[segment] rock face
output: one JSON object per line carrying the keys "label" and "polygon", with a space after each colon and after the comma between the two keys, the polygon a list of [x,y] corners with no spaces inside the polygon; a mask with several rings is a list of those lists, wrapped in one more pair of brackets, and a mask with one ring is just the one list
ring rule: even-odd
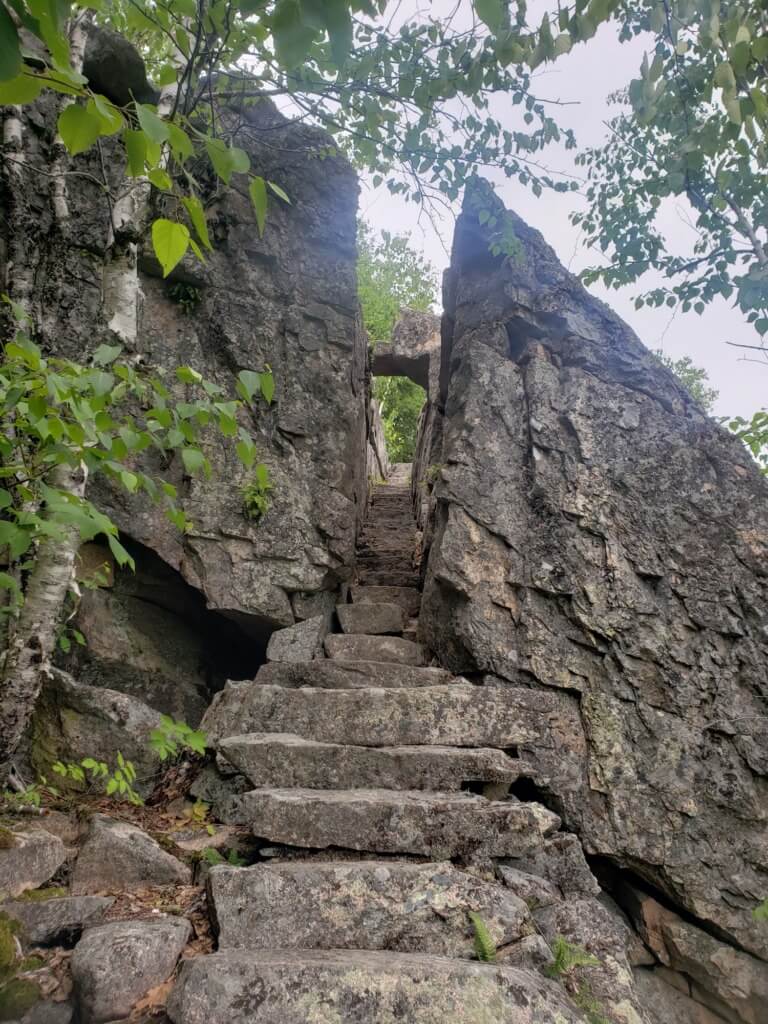
{"label": "rock face", "polygon": [[149,990],[165,981],[173,970],[190,934],[189,921],[169,917],[155,920],[117,921],[88,929],[74,951],[71,967],[82,1020],[92,1024],[119,1020],[128,1016],[136,1002]]}
{"label": "rock face", "polygon": [[227,952],[186,961],[168,1007],[173,1024],[249,1024],[258,1018],[259,1024],[336,1024],[388,1024],[395,1021],[417,1021],[421,1024],[501,1024],[582,1024],[584,1018],[568,1004],[559,987],[529,971],[437,957],[382,953],[304,951],[299,954],[292,950],[285,952]]}
{"label": "rock face", "polygon": [[0,896],[7,898],[14,897],[29,889],[34,889],[47,882],[66,859],[67,851],[61,839],[42,829],[32,830],[9,830],[4,827],[0,833]]}
{"label": "rock face", "polygon": [[[368,861],[355,863],[293,862],[239,869],[222,866],[212,869],[209,885],[219,931],[219,949],[374,949],[435,954],[468,958],[472,955],[474,934],[467,911],[480,913],[498,948],[519,939],[530,926],[526,905],[504,887],[482,881],[445,863],[422,864]],[[277,919],[271,910],[277,900],[282,910]]]}
{"label": "rock face", "polygon": [[138,888],[155,885],[182,884],[191,882],[191,870],[177,858],[168,853],[153,839],[135,826],[100,815],[95,815],[90,824],[88,833],[80,851],[72,876],[72,891],[77,894]]}
{"label": "rock face", "polygon": [[[469,194],[458,225],[445,293],[442,360],[440,473],[435,492],[437,501],[421,616],[422,639],[456,673],[484,673],[544,692],[570,691],[577,695],[587,746],[585,786],[562,794],[565,823],[579,834],[587,850],[642,875],[690,915],[758,957],[768,958],[768,931],[750,912],[768,893],[768,739],[766,589],[768,510],[766,483],[739,442],[710,420],[624,324],[564,270],[544,241],[480,186]],[[488,229],[479,225],[478,210],[490,208],[507,220],[521,243],[521,255],[507,259],[490,255]]]}
{"label": "rock face", "polygon": [[440,357],[440,319],[435,314],[404,308],[401,312],[393,331],[391,342],[375,341],[372,357],[372,371],[377,376],[406,376],[426,390],[430,388],[430,369],[439,371]]}
{"label": "rock face", "polygon": [[56,897],[47,899],[32,899],[13,901],[0,906],[0,910],[21,925],[21,937],[33,946],[69,945],[79,938],[84,928],[98,923],[115,900],[110,897],[88,895]]}
{"label": "rock face", "polygon": [[[366,343],[359,316],[355,267],[357,180],[349,163],[329,151],[329,138],[320,130],[286,121],[267,100],[240,113],[220,111],[242,124],[235,143],[249,151],[253,171],[279,184],[291,198],[290,204],[272,197],[263,238],[259,235],[248,195],[235,188],[204,196],[214,249],[204,266],[188,257],[163,281],[146,236],[138,237],[134,226],[114,239],[101,179],[103,161],[116,191],[126,158],[116,138],[68,162],[66,169],[68,222],[57,226],[50,182],[23,168],[51,165],[57,110],[51,96],[23,109],[23,150],[12,196],[4,183],[0,204],[8,213],[0,227],[0,275],[12,297],[25,280],[46,281],[31,299],[33,331],[45,350],[86,362],[98,344],[122,342],[130,359],[159,369],[172,382],[178,364],[190,365],[233,396],[239,371],[273,369],[276,392],[271,406],[262,401],[248,425],[273,481],[269,511],[257,522],[244,515],[241,489],[248,478],[231,445],[212,437],[205,444],[215,470],[212,481],[188,481],[177,458],[166,469],[195,528],[182,536],[169,524],[160,505],[94,483],[93,497],[114,519],[134,552],[154,557],[196,593],[204,615],[225,618],[262,660],[269,633],[303,618],[306,597],[328,592],[332,609],[353,569],[356,534],[366,505]],[[210,679],[206,667],[209,649],[194,617],[177,621],[176,612],[97,592],[84,600],[81,620],[93,649],[77,653],[91,680],[194,723],[221,678]],[[98,31],[87,47],[86,66],[103,91],[122,103],[130,94],[152,99],[142,63],[126,41]],[[138,270],[130,279],[130,301],[116,304],[115,286],[138,244]],[[259,659],[253,664],[227,673],[228,678],[252,677]],[[162,214],[160,196],[152,193],[152,212]],[[183,401],[186,385],[176,383],[171,389]],[[219,651],[230,646],[219,636]]]}

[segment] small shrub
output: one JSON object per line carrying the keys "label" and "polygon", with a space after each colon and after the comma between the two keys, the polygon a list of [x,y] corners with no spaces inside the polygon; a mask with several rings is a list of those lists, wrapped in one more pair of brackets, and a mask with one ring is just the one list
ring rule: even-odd
{"label": "small shrub", "polygon": [[67,891],[64,887],[51,886],[33,890],[28,890],[21,894],[20,900],[28,902],[40,902],[52,899],[63,897],[67,895]]}
{"label": "small shrub", "polygon": [[241,488],[244,512],[247,518],[258,521],[267,513],[271,503],[269,496],[273,488],[268,468],[264,463],[258,463],[254,468],[253,475]]}
{"label": "small shrub", "polygon": [[136,806],[142,805],[143,801],[133,787],[137,777],[133,763],[123,757],[122,753],[117,751],[117,766],[112,768],[106,763],[87,756],[78,763],[56,761],[51,768],[57,775],[81,785],[103,783],[105,795],[123,798]]}
{"label": "small shrub", "polygon": [[496,962],[497,949],[495,944],[485,923],[480,915],[474,912],[469,912],[469,917],[472,923],[474,930],[474,947],[477,958],[483,962],[492,963]]}
{"label": "small shrub", "polygon": [[199,755],[204,755],[207,748],[207,737],[203,731],[193,729],[183,721],[178,721],[167,715],[161,715],[160,726],[151,731],[149,743],[152,749],[162,761],[177,757],[181,752],[187,752]]}
{"label": "small shrub", "polygon": [[202,296],[200,289],[193,285],[182,282],[176,282],[168,290],[168,295],[173,302],[180,306],[185,315],[189,316],[193,314],[201,302]]}
{"label": "small shrub", "polygon": [[600,966],[600,960],[579,945],[571,943],[562,935],[557,935],[553,945],[554,961],[545,968],[545,972],[549,977],[561,980],[576,1006],[585,1012],[588,1024],[611,1024],[604,1014],[602,1006],[594,996],[589,982],[576,976],[581,968]]}
{"label": "small shrub", "polygon": [[768,921],[768,897],[759,905],[753,909],[752,914],[755,921]]}

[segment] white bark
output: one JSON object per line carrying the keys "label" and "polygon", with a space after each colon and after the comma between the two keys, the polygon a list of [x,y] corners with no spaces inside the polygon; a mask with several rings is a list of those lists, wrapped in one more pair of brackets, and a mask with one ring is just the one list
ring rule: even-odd
{"label": "white bark", "polygon": [[[62,538],[44,537],[40,542],[14,633],[9,642],[2,669],[2,699],[0,703],[0,789],[6,785],[13,759],[31,718],[45,677],[49,673],[61,612],[74,576],[79,537],[78,528],[64,528]],[[84,466],[72,467],[65,465],[54,469],[49,482],[52,486],[80,497],[84,496],[87,474]]]}

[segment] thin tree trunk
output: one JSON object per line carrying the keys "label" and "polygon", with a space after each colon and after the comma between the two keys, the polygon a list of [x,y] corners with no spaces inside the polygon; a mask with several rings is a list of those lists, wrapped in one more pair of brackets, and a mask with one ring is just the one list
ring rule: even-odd
{"label": "thin tree trunk", "polygon": [[[64,528],[64,535],[58,538],[44,537],[40,542],[32,571],[28,580],[22,607],[5,656],[0,683],[0,788],[6,784],[14,756],[30,721],[45,678],[49,672],[59,623],[68,591],[73,581],[79,541],[78,528]],[[84,495],[87,475],[85,467],[58,466],[51,474],[50,485],[80,497]]]}

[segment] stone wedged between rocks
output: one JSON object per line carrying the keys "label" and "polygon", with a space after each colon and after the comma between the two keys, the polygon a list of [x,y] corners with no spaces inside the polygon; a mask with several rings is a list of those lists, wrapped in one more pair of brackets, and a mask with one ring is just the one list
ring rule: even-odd
{"label": "stone wedged between rocks", "polygon": [[399,604],[391,603],[372,603],[338,605],[336,611],[340,626],[345,634],[383,635],[388,634],[397,635],[402,634],[405,627],[405,614],[403,609]]}
{"label": "stone wedged between rocks", "polygon": [[406,790],[460,791],[464,783],[510,784],[523,774],[532,774],[530,765],[493,748],[463,748],[440,746],[367,747],[324,743],[282,733],[254,733],[225,738],[218,745],[219,753],[256,787],[282,787],[293,786],[324,789],[383,788]]}
{"label": "stone wedged between rocks", "polygon": [[332,634],[325,638],[325,650],[328,657],[335,660],[390,662],[418,666],[427,666],[429,659],[428,650],[418,643],[395,636],[340,635]]}
{"label": "stone wedged between rocks", "polygon": [[209,875],[209,891],[218,927],[219,949],[327,949],[388,950],[472,958],[474,931],[467,911],[479,912],[497,948],[519,940],[532,927],[525,903],[502,885],[482,880],[449,864],[367,860],[332,862],[308,861],[273,862],[248,868],[214,867]]}
{"label": "stone wedged between rocks", "polygon": [[294,846],[319,849],[336,847],[387,854],[410,853],[438,858],[470,856],[476,853],[486,856],[520,856],[537,845],[560,825],[560,818],[539,804],[514,801],[491,801],[476,796],[415,791],[359,790],[268,789],[264,788],[233,797],[223,815],[233,824],[248,825],[256,837]]}
{"label": "stone wedged between rocks", "polygon": [[394,603],[400,605],[407,616],[414,616],[418,615],[421,602],[421,593],[416,587],[406,587],[371,585],[352,585],[350,591],[353,603]]}
{"label": "stone wedged between rocks", "polygon": [[37,888],[49,880],[66,859],[67,851],[62,841],[59,837],[41,829],[28,830],[18,829],[4,835],[3,845],[0,849],[0,898],[9,899],[19,895],[26,890]]}
{"label": "stone wedged between rocks", "polygon": [[514,691],[463,684],[416,688],[379,688],[336,690],[313,688],[291,689],[268,685],[258,686],[248,683],[232,683],[215,698],[201,726],[214,739],[251,732],[273,732],[290,733],[323,742],[371,746],[419,745],[431,744],[465,747],[489,746],[504,749],[526,744],[553,745],[550,717],[545,712],[547,701],[542,697],[541,708],[527,708],[516,702]]}
{"label": "stone wedged between rocks", "polygon": [[71,886],[73,894],[80,894],[141,888],[148,885],[187,884],[191,882],[191,870],[187,865],[166,851],[146,833],[128,823],[97,814],[92,819],[72,873]]}
{"label": "stone wedged between rocks", "polygon": [[426,955],[347,951],[227,951],[185,961],[167,1008],[173,1024],[296,1024],[392,1024],[396,1021],[423,1024],[583,1024],[584,1017],[568,1003],[562,987],[530,971]]}
{"label": "stone wedged between rocks", "polygon": [[256,676],[254,683],[296,688],[307,686],[316,688],[337,689],[380,687],[397,687],[402,688],[441,685],[465,680],[437,667],[419,667],[391,662],[317,660],[312,662],[294,663],[270,663],[262,666]]}

